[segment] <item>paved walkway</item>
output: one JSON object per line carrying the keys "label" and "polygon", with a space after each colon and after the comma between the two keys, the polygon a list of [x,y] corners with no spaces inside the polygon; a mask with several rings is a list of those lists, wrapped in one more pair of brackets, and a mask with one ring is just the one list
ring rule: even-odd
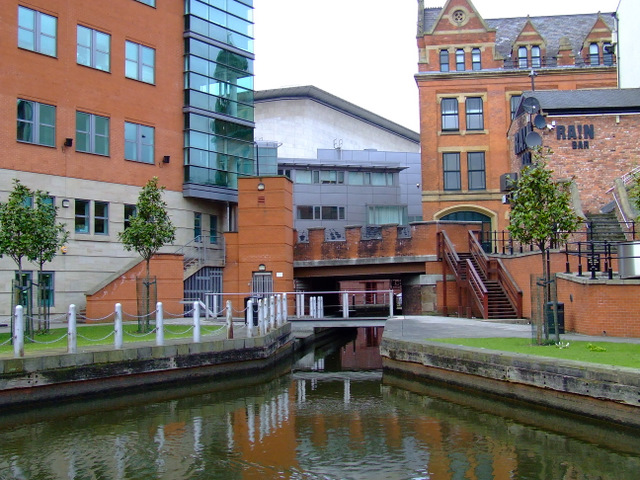
{"label": "paved walkway", "polygon": [[[385,325],[385,331],[397,338],[413,341],[424,340],[430,338],[475,338],[508,337],[531,338],[536,335],[531,324],[523,324],[500,322],[452,317],[434,316],[405,316],[403,317],[395,317]],[[603,336],[593,336],[571,333],[561,334],[561,341],[600,341],[613,342],[640,343],[640,338],[627,338]],[[556,336],[551,334],[552,339]]]}

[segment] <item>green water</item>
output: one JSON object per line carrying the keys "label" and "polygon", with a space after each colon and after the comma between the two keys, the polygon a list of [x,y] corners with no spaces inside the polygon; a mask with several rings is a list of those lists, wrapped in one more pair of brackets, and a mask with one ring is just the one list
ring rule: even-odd
{"label": "green water", "polygon": [[381,332],[361,329],[357,338],[308,354],[292,370],[288,366],[238,388],[240,379],[169,388],[0,413],[0,479],[439,479],[635,479],[640,478],[640,433],[567,418],[549,411],[534,410],[459,391],[382,374],[376,352]]}

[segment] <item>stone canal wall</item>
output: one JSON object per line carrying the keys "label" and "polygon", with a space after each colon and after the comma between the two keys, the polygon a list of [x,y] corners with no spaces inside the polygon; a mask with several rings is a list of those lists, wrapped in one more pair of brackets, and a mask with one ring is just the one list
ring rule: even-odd
{"label": "stone canal wall", "polygon": [[640,375],[637,369],[613,367],[520,354],[459,346],[430,341],[409,341],[390,337],[386,331],[380,347],[384,369],[428,381],[440,382],[465,389],[471,395],[473,390],[507,399],[517,400],[560,411],[636,427],[640,426]]}
{"label": "stone canal wall", "polygon": [[169,340],[165,346],[127,346],[123,349],[91,351],[73,354],[62,353],[16,358],[0,359],[0,406],[21,405],[30,402],[48,401],[112,391],[132,391],[136,388],[174,382],[192,382],[206,378],[224,376],[240,376],[261,371],[271,367],[281,359],[290,357],[293,350],[293,339],[289,322],[261,337],[213,340],[196,343],[173,343]]}

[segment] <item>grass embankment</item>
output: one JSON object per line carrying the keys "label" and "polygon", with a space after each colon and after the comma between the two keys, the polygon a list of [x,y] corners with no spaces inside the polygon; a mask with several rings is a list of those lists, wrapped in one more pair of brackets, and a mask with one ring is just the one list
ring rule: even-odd
{"label": "grass embankment", "polygon": [[585,362],[632,368],[640,368],[640,344],[632,343],[602,342],[589,342],[581,341],[561,342],[562,348],[555,345],[534,345],[529,338],[431,338],[430,341],[509,352]]}
{"label": "grass embankment", "polygon": [[[114,345],[114,327],[111,323],[101,325],[83,325],[77,327],[77,348],[101,345]],[[67,328],[55,328],[46,333],[35,333],[32,337],[34,342],[25,339],[25,352],[60,350],[67,351]],[[144,334],[139,332],[137,323],[123,325],[123,343],[144,342],[155,342],[156,333]],[[164,339],[193,338],[193,329],[188,325],[164,325]],[[14,353],[12,343],[3,344],[10,338],[10,333],[0,333],[0,348],[0,354]],[[216,333],[223,326],[208,326],[200,328],[202,337]]]}

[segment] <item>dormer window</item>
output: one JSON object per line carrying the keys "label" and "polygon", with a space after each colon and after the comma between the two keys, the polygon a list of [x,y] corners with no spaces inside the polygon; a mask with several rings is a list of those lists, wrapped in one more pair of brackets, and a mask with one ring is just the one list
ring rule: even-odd
{"label": "dormer window", "polygon": [[541,50],[539,46],[532,46],[531,49],[531,64],[532,68],[540,68],[541,66]]}
{"label": "dormer window", "polygon": [[590,65],[599,65],[599,48],[597,43],[591,43],[589,47],[589,61]]}
{"label": "dormer window", "polygon": [[522,46],[518,48],[518,67],[521,68],[527,68],[528,66],[528,52],[526,47]]}

